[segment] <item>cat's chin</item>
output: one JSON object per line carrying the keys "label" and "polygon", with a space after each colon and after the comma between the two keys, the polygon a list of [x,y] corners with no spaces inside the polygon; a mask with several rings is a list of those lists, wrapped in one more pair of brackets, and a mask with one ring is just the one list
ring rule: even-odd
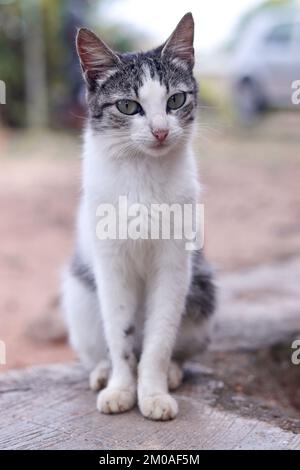
{"label": "cat's chin", "polygon": [[175,151],[174,146],[175,145],[166,144],[162,144],[164,145],[158,145],[148,146],[144,145],[140,147],[140,149],[144,154],[153,158],[159,158],[167,155]]}

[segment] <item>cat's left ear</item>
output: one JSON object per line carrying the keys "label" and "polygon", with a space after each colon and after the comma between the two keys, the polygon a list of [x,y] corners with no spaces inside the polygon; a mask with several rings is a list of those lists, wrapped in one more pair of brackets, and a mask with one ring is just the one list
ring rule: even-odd
{"label": "cat's left ear", "polygon": [[174,58],[178,58],[192,67],[194,66],[194,49],[193,45],[194,37],[194,22],[193,17],[191,12],[185,14],[163,47],[162,52],[162,56],[168,54]]}

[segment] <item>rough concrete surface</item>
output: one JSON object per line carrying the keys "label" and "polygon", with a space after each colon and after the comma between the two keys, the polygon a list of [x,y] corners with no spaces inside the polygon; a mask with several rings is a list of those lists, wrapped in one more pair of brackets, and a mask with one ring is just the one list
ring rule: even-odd
{"label": "rough concrete surface", "polygon": [[196,386],[184,385],[177,395],[180,408],[179,416],[175,421],[164,423],[151,422],[143,418],[137,410],[120,415],[110,416],[99,414],[95,408],[95,395],[88,390],[86,376],[79,365],[60,365],[56,366],[37,367],[20,372],[11,372],[0,379],[1,420],[0,449],[185,449],[300,449],[300,436],[253,418],[241,417],[234,413],[219,410],[203,402]]}
{"label": "rough concrete surface", "polygon": [[95,408],[96,396],[88,389],[87,374],[78,364],[71,364],[29,368],[22,371],[13,371],[0,376],[0,449],[300,449],[300,366],[294,366],[291,362],[291,338],[296,337],[300,330],[300,294],[297,282],[300,277],[300,259],[294,259],[283,263],[264,266],[224,277],[220,281],[220,301],[211,349],[200,359],[187,364],[184,384],[176,394],[180,409],[178,419],[164,424],[145,420],[136,409],[128,413],[114,416],[101,415]]}

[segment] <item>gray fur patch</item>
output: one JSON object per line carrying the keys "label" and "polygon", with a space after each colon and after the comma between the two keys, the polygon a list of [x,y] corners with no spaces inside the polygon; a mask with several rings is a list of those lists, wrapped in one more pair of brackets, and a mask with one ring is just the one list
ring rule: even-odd
{"label": "gray fur patch", "polygon": [[75,253],[72,258],[71,262],[70,267],[71,274],[84,284],[89,290],[94,291],[96,290],[96,284],[94,276],[92,271],[88,265],[83,262],[79,254]]}
{"label": "gray fur patch", "polygon": [[124,332],[125,336],[129,336],[134,334],[135,330],[135,327],[133,325],[129,325],[129,327],[124,330]]}
{"label": "gray fur patch", "polygon": [[214,313],[216,306],[216,288],[213,281],[212,271],[205,259],[201,250],[193,252],[193,271],[192,280],[187,298],[186,299],[186,304],[185,311],[187,315],[196,321],[202,320],[208,318]]}
{"label": "gray fur patch", "polygon": [[123,356],[123,357],[125,361],[129,361],[130,357],[130,354],[125,352]]}

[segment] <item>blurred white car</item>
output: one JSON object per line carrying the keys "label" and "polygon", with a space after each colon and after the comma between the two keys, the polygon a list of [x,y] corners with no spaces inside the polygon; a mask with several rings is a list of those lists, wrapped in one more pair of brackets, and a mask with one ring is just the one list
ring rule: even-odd
{"label": "blurred white car", "polygon": [[291,97],[293,92],[292,83],[300,78],[300,11],[288,11],[280,10],[273,13],[263,14],[254,17],[241,34],[231,57],[229,70],[232,84],[233,98],[240,116],[245,119],[250,119],[266,108],[288,108],[293,106]]}

